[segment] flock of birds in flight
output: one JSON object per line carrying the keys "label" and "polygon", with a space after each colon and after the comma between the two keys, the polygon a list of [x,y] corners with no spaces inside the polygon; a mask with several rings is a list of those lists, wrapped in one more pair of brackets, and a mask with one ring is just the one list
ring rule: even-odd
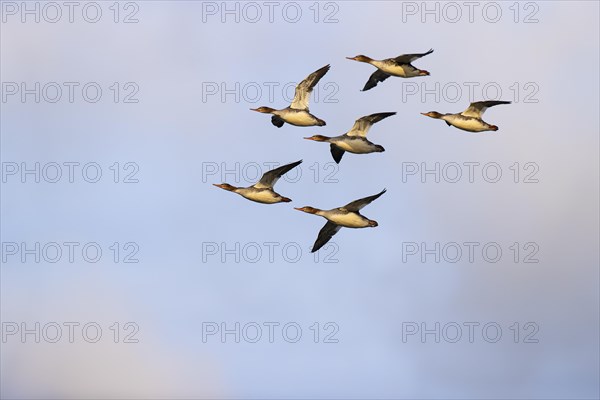
{"label": "flock of birds in flight", "polygon": [[[311,251],[316,252],[332,238],[342,227],[353,228],[377,227],[378,223],[362,215],[359,211],[385,193],[385,188],[380,193],[353,201],[344,206],[328,210],[323,210],[308,206],[294,209],[323,217],[328,221],[320,231]],[[312,91],[319,81],[330,69],[330,65],[326,65],[311,74],[296,86],[294,98],[290,106],[279,110],[264,106],[251,110],[272,115],[271,123],[280,129],[286,123],[296,126],[326,126],[325,121],[311,114],[309,110],[309,98]],[[313,141],[330,143],[330,151],[335,162],[339,164],[345,152],[357,154],[365,154],[385,151],[383,147],[368,140],[366,136],[372,125],[388,117],[395,115],[395,112],[381,112],[358,118],[351,129],[342,135],[332,137],[317,135],[304,138]],[[407,54],[383,60],[375,60],[363,55],[346,58],[370,64],[377,68],[365,84],[363,91],[370,90],[391,76],[406,78],[431,75],[427,71],[416,68],[410,63],[433,52],[432,48],[428,52],[417,54]],[[251,201],[268,204],[290,202],[289,198],[282,196],[274,191],[274,186],[278,179],[303,162],[302,160],[267,171],[257,183],[249,187],[236,187],[225,183],[213,185],[236,193]],[[421,114],[429,117],[445,121],[447,125],[471,132],[497,131],[498,127],[483,121],[481,117],[487,108],[502,104],[509,104],[509,101],[480,101],[471,103],[464,112],[443,114],[433,111]]]}

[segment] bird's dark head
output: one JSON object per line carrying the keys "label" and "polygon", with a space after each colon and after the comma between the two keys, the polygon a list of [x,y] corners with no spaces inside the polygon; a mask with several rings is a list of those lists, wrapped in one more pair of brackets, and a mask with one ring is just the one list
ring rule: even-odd
{"label": "bird's dark head", "polygon": [[262,113],[272,113],[276,110],[275,109],[268,107],[262,106],[255,109],[250,109],[250,110]]}
{"label": "bird's dark head", "polygon": [[237,189],[237,188],[227,183],[223,183],[219,184],[212,184],[215,186],[228,191],[233,191]]}
{"label": "bird's dark head", "polygon": [[362,62],[368,63],[374,60],[371,59],[371,58],[364,55],[358,55],[354,57],[346,57],[347,59]]}
{"label": "bird's dark head", "polygon": [[301,211],[312,214],[316,214],[319,210],[315,208],[308,206],[304,206],[306,207],[295,208],[293,209],[300,211]]}
{"label": "bird's dark head", "polygon": [[310,140],[320,142],[325,142],[329,140],[330,138],[326,136],[320,135],[314,135],[310,137],[306,137],[303,139]]}
{"label": "bird's dark head", "polygon": [[433,118],[440,119],[443,115],[438,112],[434,111],[432,111],[425,113],[421,113],[422,115],[427,116]]}

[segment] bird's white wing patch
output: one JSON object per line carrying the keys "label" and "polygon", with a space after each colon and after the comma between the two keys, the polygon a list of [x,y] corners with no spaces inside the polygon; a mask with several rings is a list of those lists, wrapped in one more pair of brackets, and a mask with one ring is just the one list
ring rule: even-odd
{"label": "bird's white wing patch", "polygon": [[363,116],[362,118],[357,119],[351,129],[345,134],[349,136],[362,137],[366,137],[367,134],[371,126],[371,122],[366,121]]}
{"label": "bird's white wing patch", "polygon": [[297,86],[295,90],[295,96],[292,102],[290,107],[294,109],[301,110],[308,110],[309,100],[310,94],[315,86],[323,76],[327,73],[330,68],[330,65],[327,65],[312,73],[301,82]]}
{"label": "bird's white wing patch", "polygon": [[475,103],[471,103],[471,105],[464,111],[460,114],[467,117],[480,118],[487,108],[488,107],[480,106],[474,106]]}

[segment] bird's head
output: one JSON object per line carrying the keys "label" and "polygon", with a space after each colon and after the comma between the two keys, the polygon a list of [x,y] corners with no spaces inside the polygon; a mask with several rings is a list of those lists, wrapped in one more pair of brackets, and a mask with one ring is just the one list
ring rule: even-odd
{"label": "bird's head", "polygon": [[364,55],[358,55],[354,57],[346,57],[347,59],[356,61],[369,63],[369,62],[373,61],[371,58]]}
{"label": "bird's head", "polygon": [[329,140],[330,138],[326,136],[320,135],[314,135],[310,137],[306,137],[303,139],[310,140],[320,142],[325,142]]}
{"label": "bird's head", "polygon": [[306,207],[295,208],[293,209],[300,211],[301,211],[312,214],[316,214],[319,210],[315,208],[308,206],[304,206]]}
{"label": "bird's head", "polygon": [[262,113],[272,113],[276,110],[275,109],[268,107],[262,106],[255,109],[250,109],[250,110]]}
{"label": "bird's head", "polygon": [[233,191],[237,189],[237,188],[227,183],[223,183],[219,184],[212,184],[215,186],[228,191]]}
{"label": "bird's head", "polygon": [[427,116],[433,118],[440,119],[443,115],[438,112],[434,111],[432,111],[425,113],[421,113],[422,115]]}

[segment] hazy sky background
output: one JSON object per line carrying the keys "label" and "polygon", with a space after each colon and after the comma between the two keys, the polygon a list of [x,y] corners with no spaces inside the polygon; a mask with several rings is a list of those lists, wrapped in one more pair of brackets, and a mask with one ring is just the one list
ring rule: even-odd
{"label": "hazy sky background", "polygon": [[[238,4],[240,22],[231,14],[221,15],[222,3],[137,1],[137,23],[113,23],[112,2],[101,2],[100,22],[88,24],[77,7],[71,24],[66,6],[58,23],[22,21],[3,0],[1,32],[1,154],[4,172],[14,164],[99,163],[103,175],[97,183],[87,183],[77,168],[73,184],[64,175],[58,183],[34,182],[32,176],[8,175],[2,185],[2,218],[1,318],[5,335],[9,323],[98,323],[104,334],[97,343],[87,343],[77,330],[73,344],[64,335],[57,344],[9,335],[2,345],[2,396],[8,398],[56,397],[403,398],[599,398],[599,212],[599,7],[597,2],[478,3],[470,23],[467,8],[459,2],[462,17],[453,24],[454,12],[446,3],[427,3],[441,15],[422,15],[422,2],[361,2],[297,3],[303,15],[293,24],[295,6],[278,3],[271,23],[266,5],[258,2],[263,17],[253,24],[254,11]],[[311,103],[311,112],[328,122],[326,128],[272,127],[270,117],[247,110],[262,105],[283,109],[289,103],[280,89],[328,63],[332,68],[319,85],[319,98]],[[224,181],[243,187],[255,183],[233,173],[221,177],[221,166],[251,173],[257,162],[289,163],[303,158],[298,181],[281,179],[275,189],[294,203],[270,205],[255,204],[210,185]],[[383,190],[389,191],[362,212],[380,223],[376,229],[343,230],[315,257],[308,252],[325,220],[291,209],[307,205],[328,209]],[[477,84],[474,100],[486,99],[482,86],[497,85],[512,104],[489,109],[483,119],[500,127],[498,132],[472,135],[418,114],[426,111],[459,112],[469,105],[468,83]],[[334,136],[346,132],[359,116],[388,110],[398,114],[373,126],[368,138],[386,148],[384,154],[346,155],[336,170],[327,145],[301,139],[316,134]],[[407,81],[392,77],[368,92],[360,92],[374,67],[344,59],[361,53],[378,59],[431,49],[435,52],[413,63],[432,75]],[[402,243],[481,242],[472,264],[465,255],[456,263],[406,255]],[[7,254],[7,243],[80,242],[72,264],[66,253],[55,264]],[[221,341],[218,334],[202,341],[202,322],[263,325],[263,336],[258,343]],[[415,335],[403,340],[405,322],[463,326],[463,337],[456,343]],[[6,94],[10,84],[58,82],[64,89],[57,103]],[[457,184],[401,174],[413,165],[463,165],[463,177]],[[498,323],[503,338],[489,344],[478,329],[470,344],[464,322]],[[81,245],[97,241],[103,256],[94,264],[81,259]],[[495,184],[482,179],[481,165],[493,162],[501,166],[502,178]],[[104,90],[98,103],[84,101],[80,87],[94,81]],[[303,329],[298,343],[286,343],[279,328],[292,321]],[[504,251],[498,263],[484,261],[480,248],[493,241]],[[462,95],[422,96],[424,88],[435,91],[436,82],[440,88],[462,87]],[[537,243],[539,263],[522,263],[527,242]],[[126,322],[138,324],[137,343],[122,343]],[[136,242],[138,263],[122,263],[127,242]],[[137,183],[123,183],[127,161],[138,165]],[[323,343],[327,322],[338,324],[337,343]],[[123,103],[127,81],[137,85],[136,103]],[[536,343],[523,343],[527,322],[537,325]],[[524,183],[527,162],[537,165],[536,183]],[[250,249],[238,261],[220,251],[236,247]],[[473,184],[467,180],[465,162],[478,162]],[[221,96],[220,84],[235,90],[236,83],[250,91]],[[70,104],[64,82],[80,82]],[[271,344],[265,322],[280,323]],[[120,322],[120,343],[114,343],[110,325]],[[119,21],[136,8],[120,3]],[[251,262],[253,242],[263,251],[257,262]],[[121,248],[117,264],[109,247],[117,241]],[[320,323],[319,343],[314,343],[311,325]],[[265,243],[278,242],[271,263]],[[510,246],[516,242],[522,247],[516,264]],[[514,344],[512,324],[520,323],[520,339]],[[113,82],[119,82],[119,103],[113,102]],[[119,183],[114,183],[112,165],[119,161]],[[267,91],[269,82],[278,83],[271,102]],[[220,249],[216,255],[202,254],[213,243]],[[519,163],[519,183],[513,182],[513,164]],[[496,5],[502,12],[498,22],[491,23]],[[299,247],[303,251],[297,262],[290,262]],[[250,88],[262,87],[260,99]],[[219,173],[205,176],[216,164]]]}

